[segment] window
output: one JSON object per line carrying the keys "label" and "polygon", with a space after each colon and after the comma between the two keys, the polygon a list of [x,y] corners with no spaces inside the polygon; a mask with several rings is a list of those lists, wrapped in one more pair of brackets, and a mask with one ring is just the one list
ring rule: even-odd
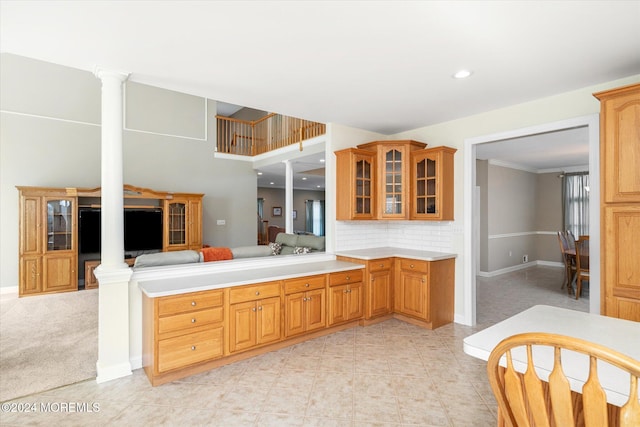
{"label": "window", "polygon": [[563,217],[564,229],[572,232],[575,237],[589,234],[589,177],[588,172],[581,172],[579,173],[568,173],[564,175],[563,196]]}
{"label": "window", "polygon": [[325,211],[324,200],[306,200],[306,218],[305,229],[307,232],[311,232],[317,236],[324,236],[325,220],[324,221]]}

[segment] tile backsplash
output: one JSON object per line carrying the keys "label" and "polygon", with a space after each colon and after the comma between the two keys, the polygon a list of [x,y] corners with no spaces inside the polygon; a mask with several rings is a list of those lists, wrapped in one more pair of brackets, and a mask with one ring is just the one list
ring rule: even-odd
{"label": "tile backsplash", "polygon": [[336,221],[336,250],[347,250],[386,246],[422,250],[428,250],[444,252],[451,252],[453,248],[453,241],[456,228],[453,222],[398,221]]}

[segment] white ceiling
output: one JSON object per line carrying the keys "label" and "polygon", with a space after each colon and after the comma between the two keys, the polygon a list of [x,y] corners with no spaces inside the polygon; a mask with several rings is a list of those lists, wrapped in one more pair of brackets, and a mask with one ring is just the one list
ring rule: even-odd
{"label": "white ceiling", "polygon": [[[0,51],[48,61],[85,70],[93,70],[96,65],[131,73],[130,80],[235,104],[327,123],[337,123],[389,135],[640,73],[640,1],[340,1],[279,1],[4,1],[0,1]],[[464,80],[452,79],[451,74],[462,68],[472,69],[474,75]]]}

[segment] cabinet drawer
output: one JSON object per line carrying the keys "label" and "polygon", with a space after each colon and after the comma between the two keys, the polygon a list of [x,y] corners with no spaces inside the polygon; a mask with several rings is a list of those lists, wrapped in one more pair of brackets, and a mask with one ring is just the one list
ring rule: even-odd
{"label": "cabinet drawer", "polygon": [[402,270],[413,271],[424,273],[428,273],[428,269],[429,263],[428,261],[415,260],[409,259],[400,259],[400,265]]}
{"label": "cabinet drawer", "polygon": [[241,302],[254,300],[271,297],[280,296],[280,282],[272,282],[254,285],[245,286],[231,289],[229,294],[230,304]]}
{"label": "cabinet drawer", "polygon": [[159,298],[158,303],[158,315],[161,316],[213,307],[222,306],[223,302],[223,291],[207,291],[203,292],[200,292],[174,296],[164,297]]}
{"label": "cabinet drawer", "polygon": [[329,282],[329,286],[333,286],[347,284],[352,283],[361,282],[363,277],[363,272],[361,268],[357,270],[352,270],[344,272],[339,272],[330,274]]}
{"label": "cabinet drawer", "polygon": [[325,287],[326,279],[324,275],[320,275],[318,276],[314,276],[306,277],[298,279],[292,279],[284,281],[285,294],[288,294],[310,290],[321,289]]}
{"label": "cabinet drawer", "polygon": [[388,258],[384,259],[378,259],[372,260],[368,262],[369,271],[372,272],[391,269],[392,265],[392,260]]}
{"label": "cabinet drawer", "polygon": [[224,317],[224,310],[222,306],[208,309],[188,312],[159,318],[158,325],[158,333],[161,334],[174,331],[191,328],[223,321]]}
{"label": "cabinet drawer", "polygon": [[223,342],[224,330],[222,326],[201,332],[183,335],[176,337],[158,341],[158,371],[163,372],[219,357],[223,356]]}

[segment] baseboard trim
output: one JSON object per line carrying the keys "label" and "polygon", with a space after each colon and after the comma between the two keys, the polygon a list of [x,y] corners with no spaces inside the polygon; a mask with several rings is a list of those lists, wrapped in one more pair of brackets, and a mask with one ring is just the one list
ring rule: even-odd
{"label": "baseboard trim", "polygon": [[485,272],[481,271],[477,274],[478,276],[488,278],[511,272],[512,272],[540,265],[541,266],[548,266],[553,267],[564,268],[564,265],[562,263],[556,262],[537,260],[538,261],[534,261],[513,266],[489,272]]}
{"label": "baseboard trim", "polygon": [[3,295],[14,294],[17,296],[19,291],[19,287],[17,285],[15,286],[0,287],[0,295]]}

